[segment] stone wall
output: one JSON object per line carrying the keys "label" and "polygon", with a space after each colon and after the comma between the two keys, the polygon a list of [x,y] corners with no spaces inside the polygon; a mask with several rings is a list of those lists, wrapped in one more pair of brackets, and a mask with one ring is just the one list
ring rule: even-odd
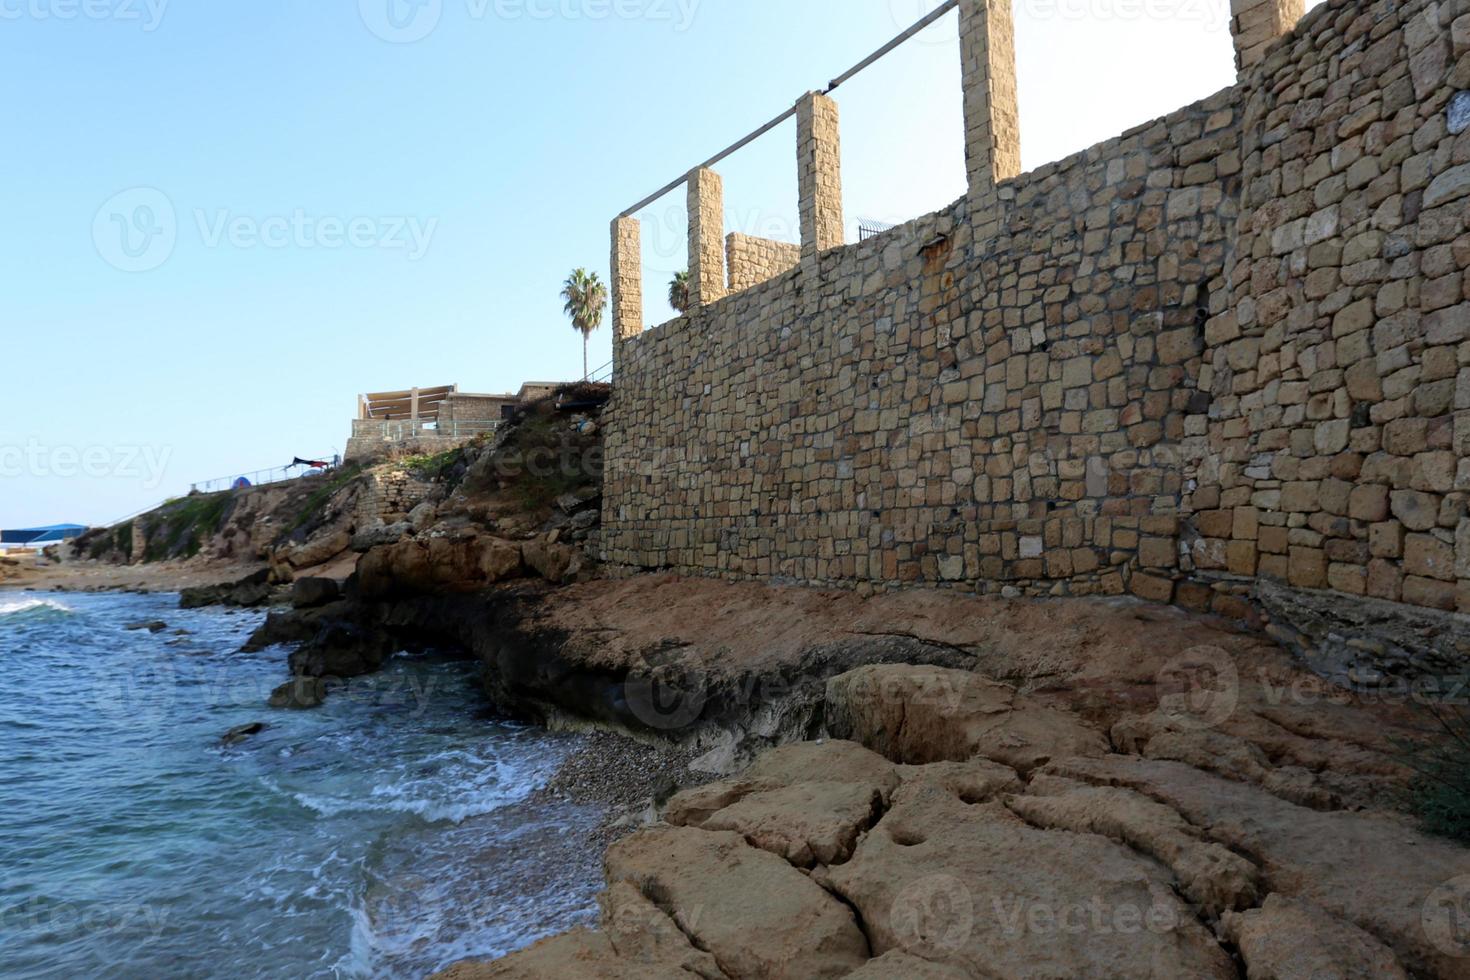
{"label": "stone wall", "polygon": [[438,418],[441,428],[454,423],[498,423],[506,417],[506,412],[518,404],[514,395],[490,395],[455,393],[446,398],[440,407]]}
{"label": "stone wall", "polygon": [[1191,468],[1199,488],[1184,499],[1196,532],[1190,551],[1194,567],[1283,580],[1294,586],[1375,597],[1448,610],[1470,611],[1470,292],[1470,195],[1470,131],[1451,132],[1448,106],[1457,91],[1470,88],[1470,4],[1419,2],[1401,6],[1336,4],[1312,13],[1306,30],[1269,51],[1240,93],[1244,114],[1240,203],[1228,293],[1205,329],[1210,352],[1200,387],[1209,394],[1208,411],[1189,418]]}
{"label": "stone wall", "polygon": [[376,467],[366,472],[363,487],[357,499],[355,515],[356,526],[360,528],[381,521],[390,524],[405,520],[411,511],[428,497],[433,489],[433,484],[420,480],[407,470],[389,465]]}
{"label": "stone wall", "polygon": [[[605,418],[607,461],[601,556],[613,566],[872,587],[942,582],[983,592],[1137,595],[1233,608],[1229,590],[1201,593],[1190,579],[1268,576],[1302,589],[1329,589],[1470,612],[1470,465],[1470,236],[1470,136],[1447,108],[1470,84],[1466,0],[1377,4],[1330,0],[1272,44],[1249,37],[1237,86],[1060,162],[1014,177],[1014,65],[1009,59],[1010,14],[994,0],[966,0],[962,21],[971,193],[950,208],[859,244],[816,251],[796,269],[722,299],[708,296],[687,315],[646,333],[620,328],[616,390]],[[623,268],[632,263],[627,219],[620,219]]]}
{"label": "stone wall", "polygon": [[730,292],[738,292],[753,287],[797,266],[802,258],[800,246],[732,232],[727,238],[727,267]]}

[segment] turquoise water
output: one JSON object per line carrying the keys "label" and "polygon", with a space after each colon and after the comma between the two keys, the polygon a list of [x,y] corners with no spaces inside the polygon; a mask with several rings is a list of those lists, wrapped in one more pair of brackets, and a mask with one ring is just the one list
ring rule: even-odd
{"label": "turquoise water", "polygon": [[[263,707],[270,690],[283,679],[285,651],[236,652],[262,617],[256,613],[178,609],[173,596],[103,595],[46,596],[0,591],[0,977],[416,977],[466,956],[500,954],[593,917],[599,858],[577,840],[600,816],[585,808],[530,803],[528,797],[576,745],[575,738],[506,723],[486,712],[471,665],[431,656],[397,656],[383,673],[338,694],[316,712],[282,712]],[[236,747],[221,745],[223,732],[259,720],[267,730]],[[163,632],[127,631],[126,623],[165,620]]]}

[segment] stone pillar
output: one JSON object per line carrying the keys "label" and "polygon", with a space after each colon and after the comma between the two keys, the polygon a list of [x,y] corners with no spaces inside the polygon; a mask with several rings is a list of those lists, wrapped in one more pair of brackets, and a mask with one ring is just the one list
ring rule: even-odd
{"label": "stone pillar", "polygon": [[821,93],[812,92],[802,97],[797,106],[799,207],[801,224],[802,256],[808,258],[845,243],[843,220],[839,112],[836,102]]}
{"label": "stone pillar", "polygon": [[620,341],[639,335],[643,329],[641,225],[638,219],[630,216],[613,220],[611,235],[612,242],[611,263],[612,322],[615,350]]}
{"label": "stone pillar", "polygon": [[1305,13],[1305,0],[1231,0],[1231,28],[1234,44],[1237,70],[1242,74],[1263,60],[1266,50],[1274,41],[1292,30]]}
{"label": "stone pillar", "polygon": [[688,180],[689,242],[689,289],[692,308],[714,302],[726,295],[726,276],[724,266],[724,226],[722,178],[710,169],[699,169],[690,173]]}
{"label": "stone pillar", "polygon": [[995,197],[995,184],[1020,175],[1020,138],[1012,0],[960,0],[960,30],[967,164],[970,194],[973,199],[983,200]]}
{"label": "stone pillar", "polygon": [[131,532],[130,564],[137,565],[143,564],[146,560],[147,536],[147,528],[142,519],[138,518],[133,521]]}

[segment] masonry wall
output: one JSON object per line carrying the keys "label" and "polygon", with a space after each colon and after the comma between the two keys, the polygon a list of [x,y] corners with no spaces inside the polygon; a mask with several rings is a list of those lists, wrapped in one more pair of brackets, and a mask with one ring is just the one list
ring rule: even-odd
{"label": "masonry wall", "polygon": [[468,422],[501,422],[505,416],[505,408],[516,406],[516,399],[512,396],[498,396],[465,394],[458,393],[450,396],[444,401],[440,409],[439,420],[443,423]]}
{"label": "masonry wall", "polygon": [[1198,572],[1278,577],[1299,587],[1364,592],[1426,606],[1470,610],[1470,528],[1465,521],[1470,431],[1470,240],[1465,233],[1470,135],[1449,132],[1447,103],[1470,84],[1464,1],[1323,5],[1273,47],[1255,48],[1239,86],[862,244],[825,250],[798,267],[619,344],[617,385],[607,415],[602,557],[615,567],[881,587],[919,582],[1039,594],[1137,594],[1168,601]]}
{"label": "masonry wall", "polygon": [[737,292],[753,287],[797,266],[801,259],[801,247],[797,245],[732,232],[726,239],[726,264],[730,292]]}
{"label": "masonry wall", "polygon": [[1209,412],[1187,419],[1198,489],[1184,499],[1198,533],[1189,550],[1195,566],[1450,610],[1470,611],[1470,300],[1470,195],[1470,132],[1450,133],[1449,101],[1470,84],[1470,4],[1420,2],[1400,6],[1340,4],[1312,13],[1307,28],[1273,49],[1241,94],[1245,116],[1241,200],[1228,305],[1205,328],[1210,348],[1201,386],[1209,395]]}

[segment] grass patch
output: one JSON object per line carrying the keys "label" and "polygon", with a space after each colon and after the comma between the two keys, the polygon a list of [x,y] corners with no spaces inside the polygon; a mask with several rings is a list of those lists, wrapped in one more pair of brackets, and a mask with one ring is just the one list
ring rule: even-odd
{"label": "grass patch", "polygon": [[456,448],[436,454],[408,457],[402,461],[401,465],[418,479],[424,482],[438,482],[463,458],[463,449]]}
{"label": "grass patch", "polygon": [[[179,557],[193,557],[199,553],[206,538],[218,532],[233,505],[233,492],[224,491],[219,493],[194,495],[166,504],[153,514],[147,525],[147,542],[144,557],[145,562],[161,561]],[[131,528],[128,529],[129,542],[127,554],[131,555]]]}
{"label": "grass patch", "polygon": [[313,519],[321,517],[330,499],[339,491],[361,475],[362,465],[355,463],[350,463],[336,470],[330,480],[310,494],[302,504],[292,522],[281,536],[283,540],[309,524]]}
{"label": "grass patch", "polygon": [[527,417],[517,428],[505,447],[498,467],[504,475],[503,483],[523,509],[530,510],[550,506],[556,497],[593,483],[593,477],[585,471],[581,449],[568,434],[566,420],[552,415]]}

